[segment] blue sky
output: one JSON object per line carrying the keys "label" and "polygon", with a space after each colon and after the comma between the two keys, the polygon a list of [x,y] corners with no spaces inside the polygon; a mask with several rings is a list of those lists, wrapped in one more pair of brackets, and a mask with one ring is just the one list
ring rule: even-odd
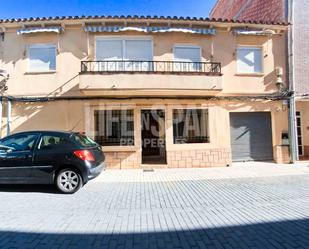
{"label": "blue sky", "polygon": [[184,16],[207,17],[216,0],[0,0],[0,19],[10,18],[33,17],[42,16],[77,15],[145,15]]}

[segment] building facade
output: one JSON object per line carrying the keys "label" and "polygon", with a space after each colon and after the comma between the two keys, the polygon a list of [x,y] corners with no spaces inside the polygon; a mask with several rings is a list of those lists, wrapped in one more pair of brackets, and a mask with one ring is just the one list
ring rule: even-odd
{"label": "building facade", "polygon": [[285,93],[288,87],[286,76],[286,49],[285,36],[288,27],[282,23],[239,22],[189,18],[128,17],[77,17],[10,20],[1,20],[0,25],[1,34],[0,47],[0,69],[9,76],[6,84],[8,89],[2,94],[2,135],[27,130],[72,130],[85,133],[102,145],[109,168],[169,167],[195,167],[228,166],[233,161],[262,160],[273,160],[279,163],[290,163],[289,147],[286,141],[288,130],[288,109]]}

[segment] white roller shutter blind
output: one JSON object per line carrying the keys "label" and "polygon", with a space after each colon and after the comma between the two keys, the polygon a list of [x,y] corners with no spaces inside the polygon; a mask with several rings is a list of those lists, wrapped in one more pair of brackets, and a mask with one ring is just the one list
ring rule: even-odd
{"label": "white roller shutter blind", "polygon": [[189,62],[187,63],[175,63],[174,70],[181,71],[195,71],[199,70],[200,66],[199,62],[201,61],[201,51],[200,47],[182,46],[175,46],[174,49],[174,61]]}
{"label": "white roller shutter blind", "polygon": [[96,47],[96,59],[99,60],[122,60],[123,57],[122,52],[122,41],[120,40],[97,40]]}
{"label": "white roller shutter blind", "polygon": [[[125,40],[125,60],[133,61],[135,62],[130,63],[126,63],[126,69],[131,70],[142,71],[146,71],[150,70],[151,66],[152,63],[148,61],[152,61],[152,44],[151,40]],[[141,62],[136,62],[138,61],[143,61]]]}
{"label": "white roller shutter blind", "polygon": [[[123,48],[122,41],[120,40],[97,40],[96,45],[96,60],[101,61],[121,61],[123,58]],[[122,70],[122,66],[121,63],[117,62],[97,62],[96,69],[98,70],[107,71],[105,70],[112,71],[117,71]]]}

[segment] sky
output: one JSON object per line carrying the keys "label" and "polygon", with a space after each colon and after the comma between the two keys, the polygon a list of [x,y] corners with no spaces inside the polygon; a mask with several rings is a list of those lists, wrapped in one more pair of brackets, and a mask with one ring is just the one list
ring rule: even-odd
{"label": "sky", "polygon": [[54,16],[97,15],[152,15],[175,16],[209,17],[209,13],[216,1],[217,0],[0,0],[0,19],[14,18]]}

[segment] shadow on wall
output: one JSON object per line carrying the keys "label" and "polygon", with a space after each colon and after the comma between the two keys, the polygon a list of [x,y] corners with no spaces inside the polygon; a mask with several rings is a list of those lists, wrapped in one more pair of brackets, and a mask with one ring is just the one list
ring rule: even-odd
{"label": "shadow on wall", "polygon": [[[35,130],[72,130],[83,131],[84,107],[82,102],[75,101],[61,100],[62,101],[39,102],[12,102],[11,131],[13,133],[24,131]],[[6,120],[3,119],[2,130],[6,130],[7,126]],[[6,106],[4,106],[3,118],[6,118]]]}
{"label": "shadow on wall", "polygon": [[[150,248],[154,249],[165,248],[175,248],[179,249],[196,248],[253,248],[257,249],[280,248],[309,248],[309,219],[303,219],[301,220],[295,220],[245,225],[213,228],[206,228],[187,230],[159,232],[121,233],[116,232],[111,234],[97,233],[92,233],[88,234],[84,233],[46,233],[7,231],[1,231],[0,236],[2,239],[0,244],[7,248],[68,248],[73,249],[108,248],[121,248],[144,249]],[[173,225],[168,224],[169,228]]]}

